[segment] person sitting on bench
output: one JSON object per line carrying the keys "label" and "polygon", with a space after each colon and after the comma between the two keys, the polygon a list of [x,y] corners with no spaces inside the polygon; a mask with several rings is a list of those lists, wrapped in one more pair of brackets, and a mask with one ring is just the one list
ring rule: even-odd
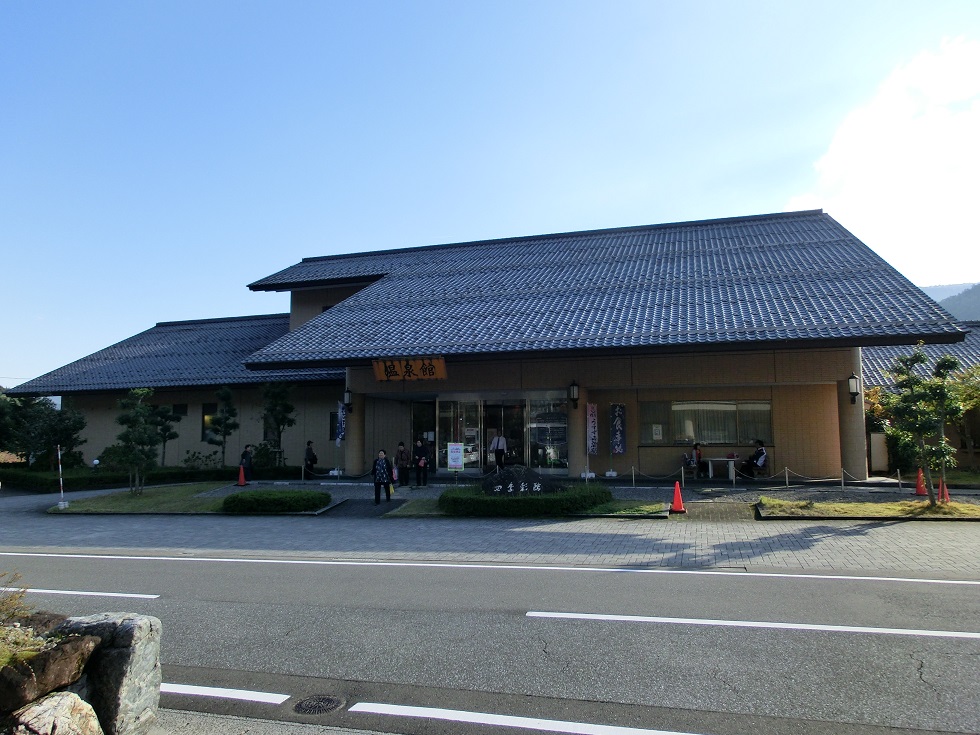
{"label": "person sitting on bench", "polygon": [[765,469],[767,462],[767,455],[763,439],[756,440],[756,449],[752,456],[741,464],[741,473],[753,479],[758,471]]}

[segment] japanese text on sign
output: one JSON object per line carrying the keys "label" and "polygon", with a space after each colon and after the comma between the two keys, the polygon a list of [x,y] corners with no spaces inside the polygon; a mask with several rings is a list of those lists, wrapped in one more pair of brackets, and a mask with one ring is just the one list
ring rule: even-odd
{"label": "japanese text on sign", "polygon": [[376,380],[383,381],[445,380],[447,376],[444,357],[426,357],[424,358],[398,358],[373,360],[373,368]]}

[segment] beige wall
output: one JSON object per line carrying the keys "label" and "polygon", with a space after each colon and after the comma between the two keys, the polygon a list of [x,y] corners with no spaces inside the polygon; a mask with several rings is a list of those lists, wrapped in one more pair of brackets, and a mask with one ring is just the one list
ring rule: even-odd
{"label": "beige wall", "polygon": [[[313,440],[321,467],[344,466],[344,449],[329,441],[329,413],[337,411],[337,402],[342,399],[343,386],[295,386],[291,392],[290,400],[296,407],[295,415],[296,425],[286,429],[283,435],[283,446],[287,463],[294,466],[302,465],[306,441]],[[208,454],[220,448],[201,441],[201,420],[203,403],[218,403],[214,390],[157,391],[151,400],[155,404],[166,405],[187,403],[188,415],[174,427],[180,437],[168,442],[166,448],[166,465],[178,466],[188,451]],[[123,393],[74,396],[70,398],[72,404],[84,413],[88,424],[81,435],[88,441],[80,448],[88,464],[107,446],[117,443],[116,437],[123,428],[114,421],[119,414],[118,401]],[[257,387],[233,387],[233,401],[239,413],[240,428],[227,439],[226,460],[227,465],[236,465],[246,443],[259,444],[263,438],[261,389]]]}
{"label": "beige wall", "polygon": [[361,287],[352,286],[343,288],[298,290],[291,292],[290,321],[290,331],[294,330],[317,316],[325,310],[356,293]]}
{"label": "beige wall", "polygon": [[[850,456],[866,457],[863,429],[856,433],[850,430],[859,425],[850,417],[843,418],[838,408],[839,386],[851,372],[858,351],[852,349],[834,349],[570,359],[538,359],[487,361],[447,361],[447,381],[377,382],[370,367],[348,369],[349,386],[368,406],[365,428],[368,445],[393,446],[409,417],[392,411],[391,398],[409,401],[415,394],[427,400],[464,393],[486,398],[502,395],[517,397],[532,391],[564,391],[573,379],[582,387],[578,409],[569,408],[570,475],[576,476],[585,470],[587,457],[584,449],[586,402],[598,404],[599,455],[588,458],[589,469],[600,475],[611,469],[622,475],[639,474],[662,477],[679,469],[685,446],[639,447],[638,403],[646,401],[763,399],[772,401],[773,443],[768,449],[771,473],[787,467],[794,473],[809,477],[840,477],[842,462],[841,430],[849,430]],[[616,403],[626,404],[627,453],[613,457],[609,450],[609,405]],[[712,446],[710,456],[724,456],[733,451],[746,458],[754,447]],[[867,470],[862,458],[847,471],[856,476]]]}

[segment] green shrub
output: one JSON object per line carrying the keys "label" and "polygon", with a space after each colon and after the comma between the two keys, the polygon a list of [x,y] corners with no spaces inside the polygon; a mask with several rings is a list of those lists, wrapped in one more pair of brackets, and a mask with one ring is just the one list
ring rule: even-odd
{"label": "green shrub", "polygon": [[[239,467],[196,469],[169,466],[154,468],[147,473],[146,485],[159,485],[195,482],[226,481],[231,485],[238,481]],[[100,464],[99,469],[81,468],[64,472],[64,488],[66,492],[96,489],[128,487],[129,482],[128,473],[123,470],[114,470]],[[0,466],[0,481],[4,486],[24,492],[49,493],[60,492],[58,472],[28,471],[24,465],[17,466],[8,464]],[[296,479],[300,478],[300,468],[296,467],[256,468],[252,474],[256,480],[275,480]]]}
{"label": "green shrub", "polygon": [[331,496],[327,493],[303,490],[255,490],[236,493],[225,498],[222,505],[222,512],[236,514],[264,514],[305,512],[317,510],[330,504]]}
{"label": "green shrub", "polygon": [[475,488],[454,488],[442,493],[438,502],[440,509],[449,515],[487,517],[525,517],[560,516],[583,511],[612,500],[612,494],[607,488],[594,484],[580,484],[563,491],[553,493],[488,495]]}

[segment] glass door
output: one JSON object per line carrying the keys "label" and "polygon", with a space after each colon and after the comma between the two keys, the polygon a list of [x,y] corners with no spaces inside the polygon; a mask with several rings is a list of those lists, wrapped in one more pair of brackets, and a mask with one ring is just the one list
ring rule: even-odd
{"label": "glass door", "polygon": [[550,471],[563,474],[567,472],[568,464],[567,420],[567,402],[563,399],[558,400],[530,400],[530,419],[528,427],[529,441],[529,466],[536,470],[545,472]]}
{"label": "glass door", "polygon": [[475,401],[440,401],[438,405],[437,458],[437,466],[442,469],[448,468],[448,443],[463,443],[463,452],[464,470],[480,469],[480,446],[479,403]]}
{"label": "glass door", "polygon": [[506,440],[505,464],[528,465],[526,433],[526,405],[524,401],[510,401],[499,403],[485,402],[484,407],[483,435],[485,451],[483,455],[487,468],[495,467],[495,455],[489,448],[495,437],[501,433]]}

